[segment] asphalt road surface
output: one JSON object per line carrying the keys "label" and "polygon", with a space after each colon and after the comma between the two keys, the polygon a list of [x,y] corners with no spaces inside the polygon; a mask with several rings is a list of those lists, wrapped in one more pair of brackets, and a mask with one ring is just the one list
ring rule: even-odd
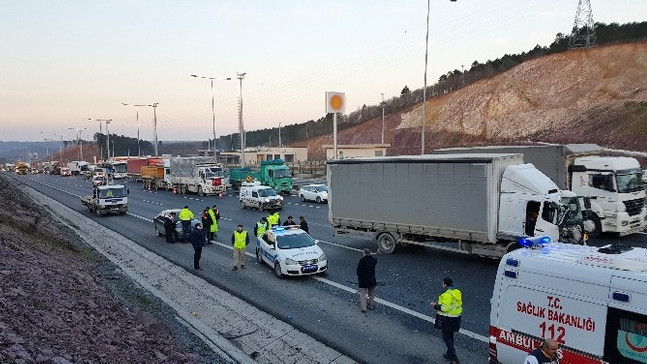
{"label": "asphalt road surface", "polygon": [[[280,212],[282,222],[291,214],[297,222],[300,215],[306,216],[312,237],[318,239],[329,260],[329,272],[324,276],[278,279],[268,265],[257,263],[253,257],[254,243],[248,245],[247,270],[232,272],[232,256],[230,237],[237,224],[243,224],[250,234],[256,221],[267,214],[255,210],[241,209],[234,191],[229,191],[224,198],[174,194],[168,191],[145,191],[138,182],[122,181],[130,190],[128,215],[100,217],[91,214],[81,205],[79,196],[92,194],[91,182],[81,177],[64,177],[49,175],[11,176],[123,235],[180,266],[191,269],[193,252],[190,244],[166,244],[163,237],[156,237],[151,219],[164,209],[188,206],[198,218],[206,206],[219,205],[221,216],[217,244],[205,247],[201,264],[203,268],[197,275],[309,334],[356,360],[364,362],[442,362],[443,345],[438,331],[433,328],[430,321],[434,314],[428,304],[441,293],[441,279],[446,276],[452,277],[463,293],[464,309],[462,324],[463,332],[457,335],[457,351],[463,362],[487,362],[487,349],[490,303],[498,261],[479,257],[418,247],[405,247],[392,254],[377,254],[377,308],[364,316],[359,309],[355,268],[364,248],[377,249],[374,241],[354,236],[336,236],[328,221],[327,205],[301,201],[297,196],[285,196],[285,208]],[[603,245],[617,240],[630,245],[647,247],[647,235],[641,233],[619,238],[610,234],[588,241],[592,245]]]}

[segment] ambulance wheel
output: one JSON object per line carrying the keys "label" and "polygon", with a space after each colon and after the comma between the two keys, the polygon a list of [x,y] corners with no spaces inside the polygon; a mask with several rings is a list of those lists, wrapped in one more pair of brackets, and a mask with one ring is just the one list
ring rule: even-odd
{"label": "ambulance wheel", "polygon": [[261,255],[260,250],[259,248],[256,248],[256,255],[257,261],[261,264],[263,263]]}
{"label": "ambulance wheel", "polygon": [[396,241],[392,234],[388,233],[382,233],[377,237],[377,241],[378,249],[384,253],[390,254],[394,252],[396,248]]}
{"label": "ambulance wheel", "polygon": [[281,271],[280,263],[276,262],[274,268],[275,274],[279,279],[283,278],[283,275]]}
{"label": "ambulance wheel", "polygon": [[592,238],[598,237],[601,233],[601,222],[599,218],[595,215],[592,214],[589,219],[593,222],[594,228],[592,231],[588,232],[589,237],[594,237]]}

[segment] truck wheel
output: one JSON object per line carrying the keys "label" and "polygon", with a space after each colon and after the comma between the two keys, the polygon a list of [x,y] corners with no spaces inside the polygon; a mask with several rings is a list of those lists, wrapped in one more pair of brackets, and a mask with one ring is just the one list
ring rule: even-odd
{"label": "truck wheel", "polygon": [[390,254],[394,252],[397,244],[395,239],[392,234],[388,233],[382,233],[377,237],[377,241],[378,249],[384,253]]}
{"label": "truck wheel", "polygon": [[601,223],[600,219],[595,215],[591,213],[590,220],[593,222],[594,228],[593,230],[588,232],[589,236],[594,238],[600,236],[601,232],[602,232]]}
{"label": "truck wheel", "polygon": [[199,196],[203,196],[204,194],[203,190],[201,186],[199,186],[198,190],[198,194]]}
{"label": "truck wheel", "polygon": [[283,275],[281,271],[280,264],[277,262],[276,261],[274,268],[275,274],[279,279],[283,278]]}

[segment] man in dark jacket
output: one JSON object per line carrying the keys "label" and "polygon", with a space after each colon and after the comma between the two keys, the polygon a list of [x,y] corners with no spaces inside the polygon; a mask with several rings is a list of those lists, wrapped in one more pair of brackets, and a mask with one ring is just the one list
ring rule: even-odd
{"label": "man in dark jacket", "polygon": [[[359,261],[356,271],[357,271],[360,300],[360,307],[362,312],[365,313],[367,308],[372,310],[374,302],[374,295],[376,284],[375,269],[377,262],[377,258],[373,257],[369,249],[364,249],[363,256]],[[368,306],[367,303],[367,295],[368,297]]]}
{"label": "man in dark jacket", "polygon": [[166,242],[169,243],[174,243],[175,241],[176,225],[175,218],[175,214],[171,211],[164,219],[164,225]]}
{"label": "man in dark jacket", "polygon": [[198,270],[202,268],[200,268],[200,263],[202,248],[205,242],[202,232],[202,223],[197,223],[194,229],[191,230],[190,235],[190,240],[194,250],[194,269]]}
{"label": "man in dark jacket", "polygon": [[304,216],[301,216],[299,217],[300,221],[300,229],[306,232],[307,233],[309,233],[309,229],[307,221],[306,221]]}

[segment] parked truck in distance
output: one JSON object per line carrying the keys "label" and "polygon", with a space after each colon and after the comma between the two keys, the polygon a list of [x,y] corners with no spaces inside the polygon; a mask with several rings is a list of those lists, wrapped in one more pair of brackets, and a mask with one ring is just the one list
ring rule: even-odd
{"label": "parked truck in distance", "polygon": [[141,179],[142,177],[141,171],[143,167],[148,166],[156,166],[163,163],[163,158],[153,157],[134,157],[126,160],[128,178],[137,181]]}
{"label": "parked truck in distance", "polygon": [[93,188],[93,194],[90,196],[85,196],[81,197],[82,204],[86,206],[91,213],[95,213],[100,216],[111,214],[126,214],[128,210],[128,189],[123,185],[98,185]]}
{"label": "parked truck in distance", "polygon": [[27,163],[23,162],[18,162],[15,166],[15,173],[19,175],[25,175],[27,174],[29,170],[29,166]]}
{"label": "parked truck in distance", "polygon": [[412,244],[497,258],[522,245],[526,239],[543,239],[547,237],[554,241],[564,241],[582,244],[584,237],[582,211],[577,198],[572,194],[563,195],[558,186],[531,164],[523,164],[522,154],[453,154],[414,156],[346,159],[328,161],[329,220],[338,234],[354,233],[374,238],[381,252],[392,253],[399,244]]}
{"label": "parked truck in distance", "polygon": [[107,169],[112,178],[117,179],[122,179],[127,177],[127,166],[126,162],[122,161],[106,161],[101,164],[101,167]]}
{"label": "parked truck in distance", "polygon": [[170,181],[170,163],[168,159],[164,159],[162,164],[143,166],[141,168],[141,177],[143,188],[149,190],[153,189],[157,190],[160,189],[164,189],[168,190],[172,188],[172,184]]}
{"label": "parked truck in distance", "polygon": [[169,180],[173,188],[180,193],[185,194],[189,192],[196,193],[201,196],[204,195],[217,195],[226,191],[224,170],[221,163],[220,165],[215,157],[176,157],[169,160],[170,169]]}
{"label": "parked truck in distance", "polygon": [[647,209],[645,209],[645,188],[643,182],[643,173],[639,163],[635,158],[618,156],[602,156],[602,148],[594,144],[569,144],[565,145],[494,146],[466,148],[453,148],[435,151],[434,153],[523,153],[525,162],[531,163],[555,182],[562,189],[570,190],[580,196],[588,196],[591,200],[591,213],[589,217],[592,226],[588,229],[591,236],[596,236],[603,232],[614,232],[621,236],[642,231],[647,227]]}
{"label": "parked truck in distance", "polygon": [[235,168],[230,169],[229,181],[233,189],[239,189],[243,182],[248,182],[257,181],[264,185],[272,187],[276,192],[289,194],[292,189],[292,174],[289,168],[282,159],[277,159],[268,161],[261,161],[260,165],[258,169],[253,169],[249,167]]}
{"label": "parked truck in distance", "polygon": [[77,175],[84,174],[88,171],[89,171],[89,163],[84,161],[72,161],[67,163],[67,167],[73,175]]}

